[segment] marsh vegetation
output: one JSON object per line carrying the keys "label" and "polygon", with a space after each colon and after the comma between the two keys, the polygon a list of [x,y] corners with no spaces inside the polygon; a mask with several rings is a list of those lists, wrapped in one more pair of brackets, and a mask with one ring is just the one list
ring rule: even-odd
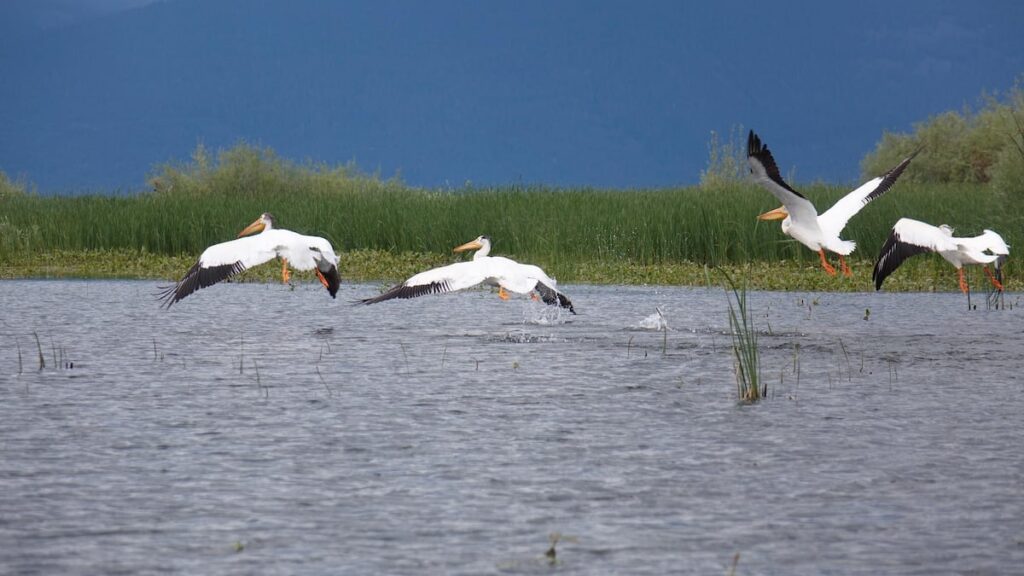
{"label": "marsh vegetation", "polygon": [[[924,144],[926,150],[908,169],[895,189],[852,220],[844,236],[859,245],[850,262],[858,274],[852,281],[827,281],[812,273],[817,256],[783,236],[775,223],[759,223],[754,217],[777,204],[771,196],[746,180],[740,128],[710,142],[708,166],[699,185],[679,188],[623,190],[550,187],[538,184],[424,190],[347,165],[297,163],[280,157],[271,150],[242,143],[230,149],[213,152],[199,145],[187,161],[158,166],[147,179],[147,191],[131,195],[40,196],[25,183],[0,175],[0,276],[47,275],[31,263],[46,257],[55,273],[113,254],[120,267],[114,276],[172,277],[208,245],[232,238],[245,223],[266,210],[275,214],[283,227],[328,238],[339,251],[349,278],[394,280],[421,266],[450,261],[450,248],[484,232],[496,240],[495,252],[539,264],[564,282],[645,283],[700,283],[704,267],[770,264],[782,271],[773,278],[752,278],[751,288],[869,289],[866,271],[895,221],[902,216],[951,225],[966,235],[988,228],[998,230],[1012,247],[1024,236],[1024,215],[1017,209],[1024,197],[1024,97],[1018,88],[1002,99],[989,98],[979,111],[950,112],[921,123],[911,135],[885,134],[863,163],[866,178],[909,149]],[[942,265],[925,259],[908,266],[886,289],[949,289]],[[856,184],[796,184],[818,206],[830,205]]]}

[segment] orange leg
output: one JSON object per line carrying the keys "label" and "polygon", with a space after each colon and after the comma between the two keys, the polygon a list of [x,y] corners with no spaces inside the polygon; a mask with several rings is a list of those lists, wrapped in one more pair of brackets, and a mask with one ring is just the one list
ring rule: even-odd
{"label": "orange leg", "polygon": [[843,255],[839,255],[838,257],[841,269],[845,277],[852,277],[852,272],[845,260]]}
{"label": "orange leg", "polygon": [[997,280],[987,266],[983,266],[983,270],[990,280],[992,284],[999,292],[1003,292],[1004,288],[1002,284]]}
{"label": "orange leg", "polygon": [[827,274],[831,276],[836,276],[836,271],[827,261],[825,254],[824,249],[819,249],[819,253],[821,261],[822,266]]}
{"label": "orange leg", "polygon": [[288,264],[287,259],[282,258],[282,279],[283,283],[288,283],[290,279],[290,273],[288,269]]}
{"label": "orange leg", "polygon": [[540,299],[536,292],[531,292],[530,296],[533,301],[536,301],[540,300]]}
{"label": "orange leg", "polygon": [[320,270],[317,267],[316,272],[317,276],[319,279],[321,283],[325,288],[329,288],[328,282]]}
{"label": "orange leg", "polygon": [[498,296],[503,300],[509,300],[509,296],[507,292],[505,291],[504,287],[499,286],[499,291]]}
{"label": "orange leg", "polygon": [[968,285],[965,279],[963,268],[959,268],[958,271],[959,286],[961,290],[964,294],[968,293],[969,289]]}

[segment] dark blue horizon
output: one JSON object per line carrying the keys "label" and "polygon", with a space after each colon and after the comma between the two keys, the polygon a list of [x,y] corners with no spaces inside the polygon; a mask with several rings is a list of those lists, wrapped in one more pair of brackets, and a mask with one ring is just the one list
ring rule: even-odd
{"label": "dark blue horizon", "polygon": [[199,142],[214,150],[245,142],[272,148],[283,158],[356,165],[424,187],[525,183],[616,188],[643,188],[695,184],[706,165],[711,131],[727,136],[734,127],[755,128],[771,146],[783,170],[801,181],[853,182],[859,178],[860,161],[887,131],[905,131],[932,115],[980,103],[981,94],[1008,90],[1024,69],[1024,44],[1017,29],[1024,7],[1017,2],[866,2],[852,7],[793,1],[766,11],[763,4],[735,1],[693,6],[676,2],[416,2],[389,0],[375,2],[178,0],[151,3],[98,0],[105,7],[62,26],[33,26],[19,8],[31,13],[31,3],[14,0],[0,14],[23,19],[21,33],[0,42],[0,126],[0,171],[36,184],[44,194],[144,189],[146,176],[157,164],[186,160]]}

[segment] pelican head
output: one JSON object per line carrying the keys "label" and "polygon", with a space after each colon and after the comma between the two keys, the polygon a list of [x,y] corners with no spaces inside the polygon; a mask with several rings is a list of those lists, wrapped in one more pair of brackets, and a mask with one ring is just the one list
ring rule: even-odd
{"label": "pelican head", "polygon": [[462,252],[470,250],[477,250],[477,254],[474,254],[474,258],[486,256],[489,252],[491,243],[488,236],[482,235],[469,242],[453,248],[453,252]]}
{"label": "pelican head", "polygon": [[238,238],[244,236],[265,230],[273,229],[274,219],[273,215],[269,212],[265,212],[255,221],[249,225],[238,234]]}

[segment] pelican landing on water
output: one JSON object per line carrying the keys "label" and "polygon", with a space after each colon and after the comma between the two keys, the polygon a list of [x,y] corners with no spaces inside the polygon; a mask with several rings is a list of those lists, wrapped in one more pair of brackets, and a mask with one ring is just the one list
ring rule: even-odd
{"label": "pelican landing on water", "polygon": [[828,210],[819,215],[812,203],[783,180],[775,161],[767,146],[763,145],[759,137],[750,131],[748,138],[748,163],[755,180],[775,196],[784,206],[757,216],[761,220],[783,219],[781,226],[783,232],[819,254],[822,266],[828,274],[834,276],[836,272],[826,259],[825,250],[838,254],[840,266],[845,276],[853,275],[843,257],[852,253],[856,246],[855,242],[841,239],[840,234],[850,219],[866,205],[889,190],[920,150],[916,151],[883,175],[868,181],[839,200]]}
{"label": "pelican landing on water", "polygon": [[[979,236],[964,238],[953,237],[953,228],[944,224],[937,227],[926,223],[908,218],[901,218],[894,226],[881,251],[874,267],[873,278],[876,290],[880,289],[885,279],[897,269],[903,261],[915,255],[927,252],[937,252],[957,269],[960,289],[967,295],[969,289],[963,271],[963,265],[983,265],[983,270],[997,291],[1003,292],[1001,268],[1009,253],[1009,247],[998,233],[987,229]],[[987,264],[993,264],[996,273],[989,272]]]}
{"label": "pelican landing on water", "polygon": [[[208,247],[180,281],[160,292],[160,298],[168,308],[175,303],[196,291],[227,279],[247,269],[280,257],[282,264],[282,281],[286,283],[290,280],[289,266],[301,271],[315,270],[320,282],[326,287],[332,298],[336,296],[340,283],[340,277],[337,269],[338,259],[330,243],[325,238],[303,235],[287,230],[274,228],[274,217],[269,213],[265,213],[238,234],[239,238]],[[246,236],[256,232],[260,232],[253,236]]]}
{"label": "pelican landing on water", "polygon": [[482,283],[499,287],[499,297],[506,301],[509,297],[507,291],[539,297],[545,304],[561,306],[576,314],[571,301],[557,289],[556,282],[537,266],[519,263],[507,258],[489,256],[491,242],[487,236],[480,236],[474,240],[454,248],[454,252],[476,250],[471,261],[457,263],[421,272],[378,296],[359,300],[363,304],[372,304],[396,298],[413,298],[428,294],[446,293],[466,289]]}

